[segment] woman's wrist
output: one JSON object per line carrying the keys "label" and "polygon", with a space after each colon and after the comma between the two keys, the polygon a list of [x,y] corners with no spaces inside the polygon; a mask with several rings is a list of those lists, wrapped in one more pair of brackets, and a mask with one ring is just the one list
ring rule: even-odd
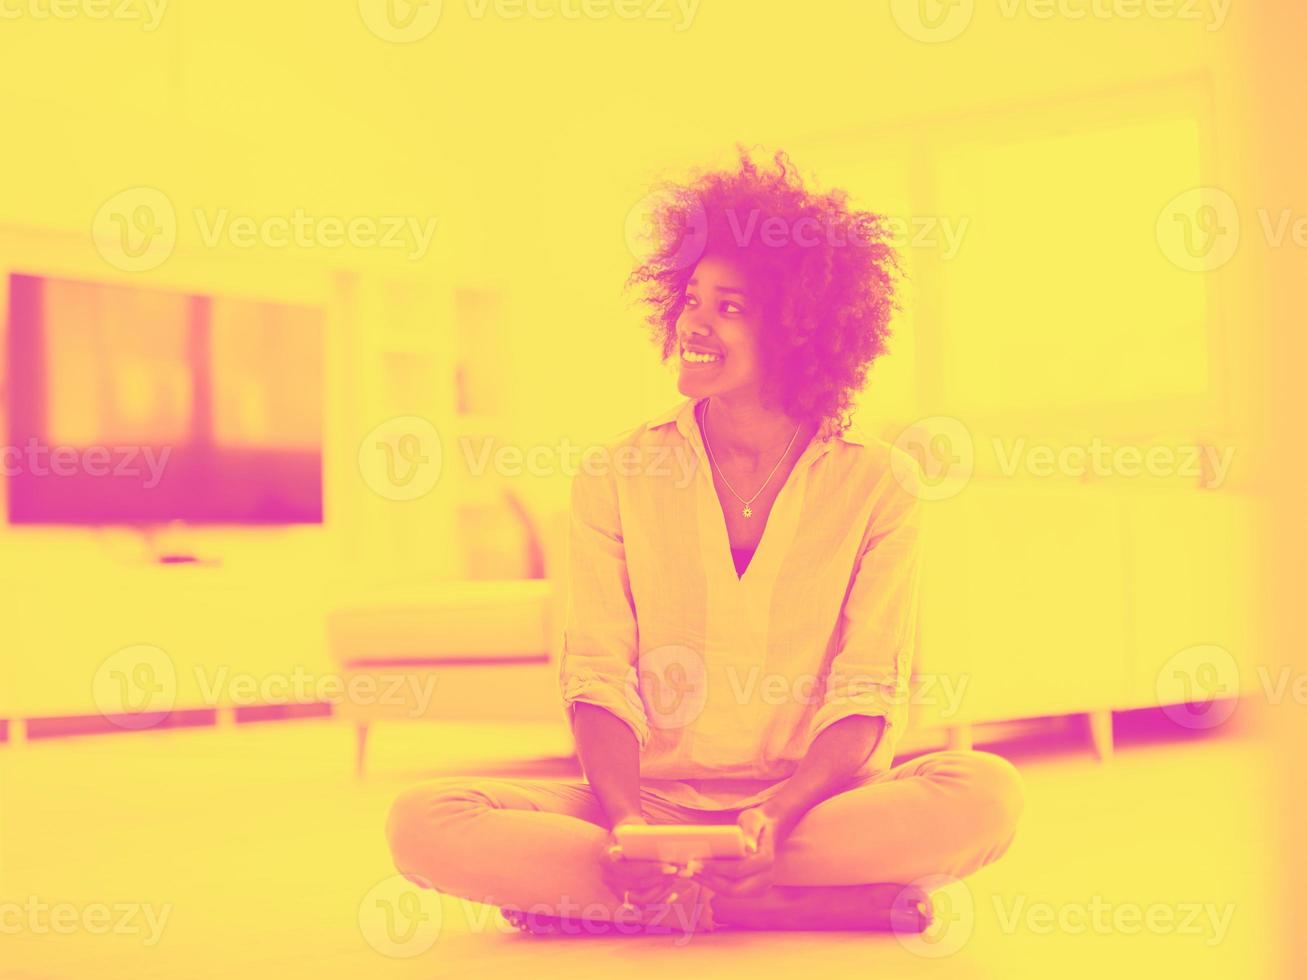
{"label": "woman's wrist", "polygon": [[760,811],[774,824],[774,833],[777,841],[784,839],[803,816],[804,809],[780,795],[766,801],[759,806]]}

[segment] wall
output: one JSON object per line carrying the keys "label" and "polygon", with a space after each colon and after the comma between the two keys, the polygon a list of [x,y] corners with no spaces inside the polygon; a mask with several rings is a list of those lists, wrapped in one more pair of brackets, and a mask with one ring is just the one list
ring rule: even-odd
{"label": "wall", "polygon": [[[5,24],[0,89],[13,142],[0,195],[7,264],[44,271],[317,300],[329,308],[328,525],[315,531],[190,536],[189,544],[224,558],[222,569],[156,569],[121,561],[117,537],[0,529],[0,573],[23,623],[0,666],[0,707],[26,712],[85,706],[96,668],[121,642],[155,642],[173,649],[181,677],[205,670],[324,670],[318,612],[358,580],[373,582],[447,574],[453,476],[421,508],[378,497],[359,479],[356,448],[372,427],[394,414],[418,413],[452,427],[452,380],[442,371],[429,389],[397,390],[394,355],[417,352],[434,365],[453,356],[453,289],[499,290],[505,297],[505,403],[498,438],[524,446],[606,438],[676,398],[620,288],[631,261],[624,220],[662,168],[725,160],[734,139],[783,145],[824,178],[849,184],[869,206],[911,217],[982,214],[957,175],[1059,125],[1084,132],[1133,103],[1183,105],[1201,141],[1195,178],[1239,192],[1249,179],[1235,79],[1245,64],[1238,10],[1226,22],[1051,16],[978,10],[966,31],[950,43],[922,43],[900,29],[883,5],[840,4],[840,24],[818,46],[791,43],[793,18],[814,13],[786,3],[701,4],[687,26],[651,21],[478,18],[452,2],[432,35],[414,44],[387,44],[365,28],[355,5],[230,3],[169,6],[155,31],[130,22],[17,18]],[[1037,425],[1030,411],[981,416],[948,382],[975,366],[947,362],[948,350],[981,348],[1009,293],[1030,292],[1021,267],[977,266],[970,294],[932,250],[914,251],[900,346],[876,371],[866,410],[881,431],[938,413],[969,419],[977,442]],[[1263,339],[1236,313],[1256,305],[1255,254],[1246,250],[1205,282],[1199,309],[1224,369],[1199,393],[1205,437],[1238,442],[1242,461],[1259,459]],[[285,217],[300,209],[309,215],[437,221],[427,251],[321,246],[289,250],[265,238],[250,248],[205,236],[217,216]],[[149,274],[109,267],[87,239],[97,209],[125,187],[161,189],[177,213],[175,253]],[[1091,416],[1053,436],[1123,435],[1129,408],[1105,426]],[[1112,185],[1130,180],[1117,145],[1100,144],[1082,166],[1113,163]],[[1078,342],[1050,314],[1049,350],[1074,359]],[[1173,403],[1139,439],[1165,438],[1187,411]],[[1146,277],[1118,285],[1120,306],[1148,302]],[[943,295],[983,300],[983,316],[939,306]],[[1071,263],[1113,243],[1106,228],[1085,248],[1067,251]],[[1080,207],[1052,230],[1070,245]],[[1053,172],[1038,190],[1053,201],[1066,179]],[[1258,492],[1256,469],[1240,468],[1241,492]],[[1032,292],[1051,311],[1078,298]],[[966,322],[970,348],[949,332]]]}

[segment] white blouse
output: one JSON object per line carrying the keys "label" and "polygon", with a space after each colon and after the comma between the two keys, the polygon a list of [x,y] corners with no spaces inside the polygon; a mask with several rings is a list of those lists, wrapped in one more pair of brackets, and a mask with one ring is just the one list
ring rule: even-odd
{"label": "white blouse", "polygon": [[751,806],[780,789],[819,731],[850,714],[885,718],[884,734],[863,771],[888,769],[906,713],[916,623],[920,528],[919,469],[910,455],[851,429],[838,436],[825,430],[808,444],[777,496],[758,547],[742,577],[734,567],[725,523],[696,420],[694,401],[687,401],[588,458],[573,483],[567,613],[560,676],[564,704],[588,702],[605,708],[628,724],[639,742],[642,786],[675,803],[708,810]]}

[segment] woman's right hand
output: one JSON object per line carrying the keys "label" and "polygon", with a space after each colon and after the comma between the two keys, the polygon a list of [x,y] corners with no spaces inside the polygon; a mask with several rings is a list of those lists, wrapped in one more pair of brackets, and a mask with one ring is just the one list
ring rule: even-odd
{"label": "woman's right hand", "polygon": [[[618,899],[636,905],[654,905],[676,901],[679,880],[676,875],[677,869],[674,865],[653,861],[628,859],[623,857],[614,832],[610,834],[600,856],[601,872],[605,884]],[[614,828],[624,825],[647,825],[648,821],[641,817],[626,817],[614,824]]]}

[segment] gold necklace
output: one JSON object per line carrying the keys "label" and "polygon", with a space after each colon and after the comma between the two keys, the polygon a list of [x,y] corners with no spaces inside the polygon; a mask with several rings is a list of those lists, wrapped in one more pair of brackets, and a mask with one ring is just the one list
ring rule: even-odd
{"label": "gold necklace", "polygon": [[709,401],[704,402],[703,425],[704,444],[711,463],[727,488],[743,505],[742,516],[750,519],[753,515],[751,503],[758,498],[769,484],[792,447],[803,424],[797,427],[784,452],[758,491],[747,500],[734,490],[716,462],[712,452],[707,433],[707,417]]}

